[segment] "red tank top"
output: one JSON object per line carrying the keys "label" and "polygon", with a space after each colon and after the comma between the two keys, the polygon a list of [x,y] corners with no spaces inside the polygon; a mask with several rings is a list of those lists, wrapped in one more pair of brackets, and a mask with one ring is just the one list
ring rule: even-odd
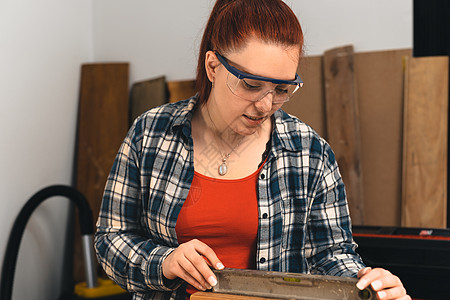
{"label": "red tank top", "polygon": [[[254,269],[256,265],[256,242],[258,227],[257,180],[261,166],[258,170],[245,178],[233,180],[227,180],[211,178],[195,172],[188,196],[179,214],[176,225],[176,231],[179,244],[195,239],[200,240],[212,248],[226,268]],[[198,290],[188,284],[187,294],[192,294]]]}

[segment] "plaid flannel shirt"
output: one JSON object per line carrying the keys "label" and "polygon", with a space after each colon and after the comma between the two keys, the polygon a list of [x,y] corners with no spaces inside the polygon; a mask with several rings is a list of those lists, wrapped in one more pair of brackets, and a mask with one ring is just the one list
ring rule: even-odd
{"label": "plaid flannel shirt", "polygon": [[[106,184],[95,237],[95,245],[99,261],[109,277],[121,286],[134,294],[134,299],[183,299],[185,295],[185,283],[180,279],[169,281],[162,276],[162,262],[178,245],[175,228],[177,217],[186,198],[194,175],[193,152],[193,141],[191,135],[191,120],[196,101],[194,97],[177,103],[164,105],[151,110],[139,117],[133,124],[119,150]],[[257,269],[264,270],[344,276],[356,276],[358,270],[364,265],[355,251],[356,245],[352,240],[351,225],[344,186],[332,151],[328,144],[309,127],[296,118],[278,109],[274,114],[274,127],[271,146],[267,160],[259,174],[258,187],[259,221],[256,257]]]}

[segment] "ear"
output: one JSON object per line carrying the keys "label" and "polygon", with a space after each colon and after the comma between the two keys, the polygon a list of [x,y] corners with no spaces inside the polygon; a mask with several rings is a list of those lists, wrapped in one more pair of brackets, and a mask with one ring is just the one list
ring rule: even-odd
{"label": "ear", "polygon": [[213,51],[209,51],[206,53],[205,60],[205,67],[208,78],[212,83],[214,82],[216,77],[217,69],[221,64],[217,57]]}

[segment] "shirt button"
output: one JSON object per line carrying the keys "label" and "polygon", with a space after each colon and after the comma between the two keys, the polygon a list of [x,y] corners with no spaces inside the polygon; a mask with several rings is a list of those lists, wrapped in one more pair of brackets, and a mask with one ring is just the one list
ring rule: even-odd
{"label": "shirt button", "polygon": [[262,215],[263,219],[267,219],[268,218],[268,214],[266,213],[265,213]]}
{"label": "shirt button", "polygon": [[260,178],[263,179],[265,179],[265,175],[263,174],[261,174]]}
{"label": "shirt button", "polygon": [[260,259],[260,263],[265,263],[266,261],[266,259],[264,257]]}

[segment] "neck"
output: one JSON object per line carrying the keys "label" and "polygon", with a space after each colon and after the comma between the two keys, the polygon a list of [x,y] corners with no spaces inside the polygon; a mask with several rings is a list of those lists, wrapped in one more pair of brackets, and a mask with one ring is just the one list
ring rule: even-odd
{"label": "neck", "polygon": [[210,103],[206,103],[202,108],[201,112],[202,118],[206,127],[211,133],[223,142],[224,146],[228,145],[232,147],[241,142],[245,137],[239,134],[232,129],[230,125],[225,122],[220,116],[219,114],[215,113],[215,110],[210,108]]}

